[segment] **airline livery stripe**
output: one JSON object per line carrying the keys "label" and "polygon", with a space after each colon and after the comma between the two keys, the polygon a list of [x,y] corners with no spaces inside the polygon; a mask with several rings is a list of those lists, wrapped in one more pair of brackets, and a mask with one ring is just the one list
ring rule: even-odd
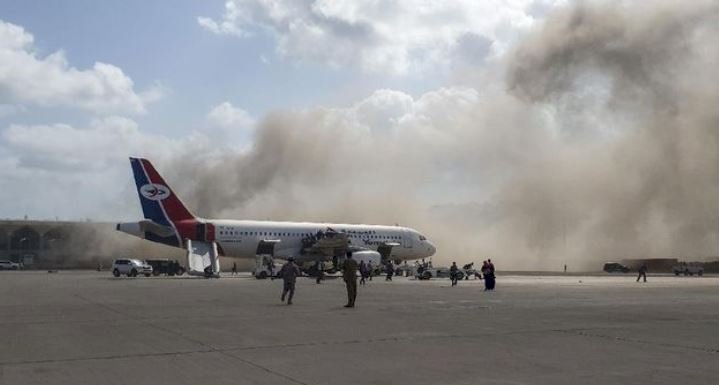
{"label": "airline livery stripe", "polygon": [[[162,201],[154,201],[160,208],[163,214],[165,220],[173,229],[175,236],[177,240],[178,246],[182,246],[181,238],[177,229],[175,225],[169,216],[168,216],[163,204],[162,205]],[[164,184],[164,181],[156,182],[152,181],[149,176],[145,167],[144,162],[140,161],[140,165],[145,176],[149,180],[153,183],[157,183]]]}
{"label": "airline livery stripe", "polygon": [[194,217],[185,207],[160,175],[154,168],[150,162],[144,159],[140,159],[141,163],[146,174],[151,183],[161,185],[166,187],[170,193],[169,196],[161,201],[161,206],[165,209],[171,222],[194,219]]}

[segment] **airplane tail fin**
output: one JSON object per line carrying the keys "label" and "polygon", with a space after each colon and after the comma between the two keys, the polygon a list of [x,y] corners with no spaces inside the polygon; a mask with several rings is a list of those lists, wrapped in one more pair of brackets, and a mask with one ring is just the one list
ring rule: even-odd
{"label": "airplane tail fin", "polygon": [[143,212],[145,218],[163,226],[174,227],[178,222],[188,220],[196,220],[195,216],[190,212],[155,169],[149,160],[142,158],[132,158],[131,156],[130,160]]}

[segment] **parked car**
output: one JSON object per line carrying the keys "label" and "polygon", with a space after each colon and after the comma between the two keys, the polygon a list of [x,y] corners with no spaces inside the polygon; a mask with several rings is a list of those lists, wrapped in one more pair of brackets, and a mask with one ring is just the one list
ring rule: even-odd
{"label": "parked car", "polygon": [[673,272],[677,277],[681,274],[691,276],[695,275],[702,276],[704,272],[703,264],[695,262],[680,262],[672,267]]}
{"label": "parked car", "polygon": [[178,262],[170,260],[165,258],[166,259],[148,259],[144,262],[152,267],[152,275],[157,276],[161,274],[165,274],[169,276],[173,276],[175,275],[182,276],[185,272],[185,268],[181,266]]}
{"label": "parked car", "polygon": [[134,277],[139,274],[143,274],[147,277],[151,276],[153,270],[152,266],[141,261],[136,259],[122,258],[113,261],[112,268],[112,272],[113,276],[118,277],[123,274],[127,275],[129,277]]}
{"label": "parked car", "polygon": [[22,266],[18,263],[13,262],[8,260],[0,260],[0,270],[17,270],[21,269]]}
{"label": "parked car", "polygon": [[608,273],[627,273],[631,270],[629,268],[619,263],[611,262],[607,263],[604,264],[603,270]]}

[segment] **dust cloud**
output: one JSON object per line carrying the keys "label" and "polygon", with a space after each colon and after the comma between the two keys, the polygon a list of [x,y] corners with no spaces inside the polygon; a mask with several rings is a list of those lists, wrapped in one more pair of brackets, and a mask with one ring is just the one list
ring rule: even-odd
{"label": "dust cloud", "polygon": [[406,225],[420,230],[438,245],[438,263],[478,261],[491,256],[500,268],[553,270],[567,263],[571,269],[597,269],[604,260],[638,257],[684,257],[701,260],[719,254],[719,53],[719,3],[708,1],[676,2],[583,2],[557,10],[499,59],[483,68],[456,74],[455,85],[414,97],[383,89],[351,107],[280,111],[268,115],[256,130],[253,146],[245,151],[223,151],[192,158],[186,156],[163,165],[168,180],[197,215],[214,218],[326,221]]}
{"label": "dust cloud", "polygon": [[69,268],[95,268],[99,265],[108,270],[115,258],[127,257],[144,259],[153,258],[168,258],[182,261],[184,257],[183,250],[129,236],[115,230],[115,223],[81,222],[61,222],[52,232],[49,236],[52,240],[43,253],[45,257],[37,262],[36,267]]}

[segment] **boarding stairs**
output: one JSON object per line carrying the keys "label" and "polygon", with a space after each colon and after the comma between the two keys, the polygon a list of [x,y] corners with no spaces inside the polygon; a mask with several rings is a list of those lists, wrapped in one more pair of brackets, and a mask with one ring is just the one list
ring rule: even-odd
{"label": "boarding stairs", "polygon": [[198,241],[194,241],[187,238],[186,245],[188,274],[196,276],[211,277],[219,278],[220,267],[218,251],[216,242]]}

